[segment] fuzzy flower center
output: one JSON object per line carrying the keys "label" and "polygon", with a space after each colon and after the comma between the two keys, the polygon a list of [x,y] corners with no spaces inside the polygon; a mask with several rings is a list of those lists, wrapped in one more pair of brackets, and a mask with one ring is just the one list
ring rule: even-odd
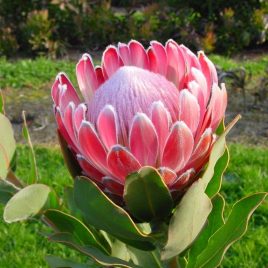
{"label": "fuzzy flower center", "polygon": [[137,112],[142,112],[146,114],[150,117],[151,106],[154,101],[161,101],[171,114],[172,121],[176,120],[178,113],[178,90],[175,85],[167,80],[164,76],[133,66],[123,66],[116,71],[107,81],[98,88],[93,97],[89,103],[89,108],[88,112],[89,120],[95,123],[101,110],[108,104],[112,105],[115,109],[117,113],[119,126],[121,133],[127,134],[133,118]]}

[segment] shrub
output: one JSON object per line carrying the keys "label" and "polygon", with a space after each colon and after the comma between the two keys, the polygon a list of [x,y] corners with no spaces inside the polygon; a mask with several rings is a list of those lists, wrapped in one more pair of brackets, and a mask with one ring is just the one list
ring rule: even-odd
{"label": "shrub", "polygon": [[30,46],[31,50],[39,54],[48,53],[51,57],[56,57],[59,46],[59,41],[53,40],[54,23],[53,20],[49,19],[48,14],[48,9],[43,10],[35,10],[29,13],[28,14],[26,22],[23,28],[23,32],[25,37],[28,41],[28,45]]}
{"label": "shrub", "polygon": [[11,28],[7,27],[0,27],[0,56],[4,55],[9,56],[13,55],[17,50],[18,48],[18,44],[16,39],[12,32]]}
{"label": "shrub", "polygon": [[[82,50],[102,48],[111,42],[126,41],[132,38],[138,39],[145,43],[152,39],[156,39],[163,42],[170,38],[174,39],[178,42],[182,42],[193,49],[202,49],[208,52],[214,51],[229,54],[242,49],[267,42],[268,32],[268,2],[260,0],[235,1],[225,0],[212,1],[208,0],[203,1],[201,6],[198,0],[183,1],[179,0],[138,1],[104,0],[97,1],[75,0],[54,0],[50,1],[26,0],[16,0],[12,1],[6,0],[1,0],[0,11],[0,22],[1,26],[0,35],[1,44],[0,53],[10,55],[17,50],[33,54],[48,53],[53,56],[65,51],[64,47],[72,47]],[[6,49],[10,47],[10,52]]]}

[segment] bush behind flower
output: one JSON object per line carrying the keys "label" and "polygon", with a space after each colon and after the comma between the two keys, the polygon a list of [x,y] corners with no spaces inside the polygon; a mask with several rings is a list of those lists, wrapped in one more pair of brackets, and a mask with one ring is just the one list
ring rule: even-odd
{"label": "bush behind flower", "polygon": [[244,48],[267,42],[267,18],[268,9],[266,1],[255,0],[241,1],[233,1],[227,5],[225,1],[218,1],[212,4],[207,0],[200,5],[197,0],[187,1],[156,1],[152,4],[134,1],[96,1],[92,4],[87,1],[63,1],[59,0],[47,1],[37,1],[31,0],[25,1],[22,6],[18,0],[13,1],[3,0],[0,7],[0,23],[3,29],[0,33],[0,54],[10,56],[13,52],[18,51],[32,55],[48,53],[53,57],[64,54],[64,48],[77,48],[83,50],[87,48],[102,48],[112,42],[127,41],[130,37],[141,40],[145,43],[152,39],[156,39],[162,42],[170,38],[183,43],[195,49],[203,49],[208,52],[215,51],[229,54]]}

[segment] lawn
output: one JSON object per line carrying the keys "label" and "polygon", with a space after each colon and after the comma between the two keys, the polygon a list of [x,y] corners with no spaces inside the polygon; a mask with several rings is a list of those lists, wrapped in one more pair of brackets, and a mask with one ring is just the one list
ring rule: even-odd
{"label": "lawn", "polygon": [[[38,58],[34,60],[28,59],[10,62],[4,58],[0,58],[1,73],[0,74],[0,85],[2,89],[9,87],[17,89],[25,88],[38,89],[55,78],[56,74],[61,71],[67,73],[73,83],[76,83],[75,70],[76,61],[64,60],[59,60],[55,61],[44,58]],[[235,60],[231,58],[218,55],[209,55],[209,58],[218,66],[225,70],[236,69],[242,67],[256,76],[263,76],[268,67],[268,56],[262,56],[261,58],[241,60]],[[94,60],[95,64],[99,64],[101,60]]]}
{"label": "lawn", "polygon": [[[46,267],[44,256],[47,254],[57,254],[64,257],[68,257],[77,260],[84,260],[78,253],[67,249],[62,246],[50,243],[42,236],[48,230],[36,222],[26,223],[20,223],[9,225],[0,220],[0,261],[1,267],[10,268],[33,267]],[[229,167],[225,174],[222,192],[229,204],[243,196],[258,191],[268,191],[268,156],[266,148],[254,147],[249,148],[239,144],[230,144],[231,161]],[[244,267],[257,268],[265,267],[268,262],[268,205],[266,201],[256,212],[250,222],[249,229],[245,237],[234,245],[228,252],[221,267],[236,268]],[[59,149],[54,147],[43,147],[37,146],[35,148],[41,181],[53,187],[57,193],[62,193],[65,186],[73,183],[66,169]],[[21,145],[18,148],[18,164],[17,173],[19,177],[27,179],[29,167],[28,148]]]}

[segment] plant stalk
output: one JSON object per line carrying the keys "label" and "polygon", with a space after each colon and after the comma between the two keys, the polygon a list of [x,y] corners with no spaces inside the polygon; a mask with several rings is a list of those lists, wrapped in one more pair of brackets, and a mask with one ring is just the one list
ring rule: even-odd
{"label": "plant stalk", "polygon": [[172,258],[168,264],[168,268],[180,268],[180,267],[177,256],[176,256]]}

